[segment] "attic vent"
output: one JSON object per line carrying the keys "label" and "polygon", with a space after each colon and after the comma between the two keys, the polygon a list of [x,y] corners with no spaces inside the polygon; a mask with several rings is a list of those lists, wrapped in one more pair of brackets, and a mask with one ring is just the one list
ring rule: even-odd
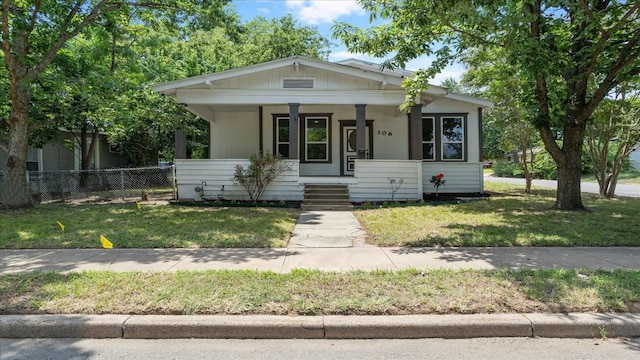
{"label": "attic vent", "polygon": [[294,79],[283,79],[283,88],[286,89],[313,89],[314,87],[314,79],[312,78],[307,78],[303,79],[298,78]]}

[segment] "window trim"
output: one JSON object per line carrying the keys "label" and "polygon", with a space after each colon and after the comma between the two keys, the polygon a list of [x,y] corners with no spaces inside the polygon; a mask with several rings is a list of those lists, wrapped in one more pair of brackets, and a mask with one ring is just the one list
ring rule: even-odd
{"label": "window trim", "polygon": [[[437,135],[436,128],[436,117],[431,115],[427,116],[423,114],[421,117],[422,124],[423,128],[423,134],[424,136],[424,121],[428,119],[431,119],[432,123],[433,135],[433,137],[431,141],[425,141],[423,136],[422,136],[423,155],[423,161],[427,161],[432,162],[436,161],[437,157],[436,155],[437,151],[436,144],[436,133]],[[424,145],[425,144],[432,144],[433,148],[433,156],[431,159],[425,158]]]}
{"label": "window trim", "polygon": [[[298,125],[298,158],[301,163],[312,163],[316,164],[323,163],[332,163],[332,119],[333,113],[300,113],[298,117],[299,122]],[[327,122],[327,159],[323,160],[307,160],[306,155],[307,146],[306,135],[306,118],[324,118]],[[289,119],[289,114],[272,114],[273,122],[273,153],[278,154],[278,145],[284,143],[289,144],[288,138],[286,142],[278,142],[278,119]]]}
{"label": "window trim", "polygon": [[[457,115],[444,115],[440,117],[440,130],[438,134],[440,138],[440,155],[441,161],[466,161],[466,128],[466,124],[465,117]],[[445,118],[446,119],[461,119],[462,139],[459,141],[444,141],[444,135],[442,131]],[[461,144],[462,148],[461,159],[444,159],[444,152],[445,144]]]}
{"label": "window trim", "polygon": [[289,144],[289,139],[286,139],[286,141],[279,141],[279,120],[285,120],[283,119],[289,120],[289,116],[287,115],[282,115],[274,114],[273,117],[273,122],[274,126],[273,127],[274,131],[273,142],[273,149],[272,154],[279,154],[279,145],[284,144]]}
{"label": "window trim", "polygon": [[[332,163],[331,144],[331,130],[332,114],[300,114],[300,119],[303,124],[300,128],[301,135],[300,136],[301,142],[303,145],[300,150],[301,151],[300,162],[305,163]],[[307,119],[312,119],[315,118],[321,118],[326,120],[326,129],[327,133],[326,146],[326,151],[327,155],[325,159],[307,159],[307,150],[309,142],[307,140]],[[311,144],[318,144],[321,142],[314,142]]]}
{"label": "window trim", "polygon": [[[428,118],[433,118],[435,123],[434,126],[434,160],[424,159],[425,154],[423,152],[423,162],[468,162],[468,113],[421,113],[421,119]],[[443,142],[444,144],[442,133],[442,124],[443,118],[462,118],[462,125],[463,137],[462,142],[453,142],[454,143],[462,143],[462,159],[443,159]],[[422,144],[426,143],[423,139]],[[445,142],[448,143],[453,143],[451,142]]]}

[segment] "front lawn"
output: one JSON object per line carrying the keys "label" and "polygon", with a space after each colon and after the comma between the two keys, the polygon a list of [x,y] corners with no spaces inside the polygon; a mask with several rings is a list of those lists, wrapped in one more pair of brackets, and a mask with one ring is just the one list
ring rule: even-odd
{"label": "front lawn", "polygon": [[554,269],[550,270],[423,270],[398,271],[354,271],[347,273],[324,272],[313,270],[295,270],[290,274],[244,270],[234,271],[129,272],[125,273],[102,271],[63,274],[52,272],[0,275],[0,314],[47,314],[52,313],[75,314],[240,314],[315,315],[442,314],[560,312],[640,312],[640,272],[636,270],[599,271]]}
{"label": "front lawn", "polygon": [[[104,235],[117,248],[157,248],[236,247],[240,248],[257,247],[285,247],[298,215],[298,210],[265,208],[230,208],[171,206],[166,205],[154,206],[143,205],[139,210],[134,202],[126,204],[86,204],[82,205],[60,204],[51,204],[41,205],[31,209],[0,212],[0,248],[11,249],[40,248],[93,248],[100,247],[99,235]],[[58,226],[57,220],[64,225],[64,231]]]}
{"label": "front lawn", "polygon": [[486,182],[484,188],[495,193],[488,199],[465,203],[427,204],[402,205],[371,209],[364,208],[355,211],[355,215],[370,234],[373,242],[380,246],[600,246],[640,246],[640,199],[623,199],[603,200],[594,195],[583,193],[583,202],[590,210],[586,212],[573,212],[549,210],[555,200],[555,190],[534,188],[532,194],[524,194],[521,186]]}

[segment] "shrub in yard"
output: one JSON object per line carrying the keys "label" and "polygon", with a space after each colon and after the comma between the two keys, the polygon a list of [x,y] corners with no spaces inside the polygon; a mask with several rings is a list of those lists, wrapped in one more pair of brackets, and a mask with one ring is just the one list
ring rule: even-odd
{"label": "shrub in yard", "polygon": [[288,169],[287,165],[283,160],[280,155],[273,155],[268,152],[261,154],[252,154],[249,158],[250,165],[245,169],[241,164],[236,165],[234,176],[233,180],[244,188],[248,193],[250,198],[254,203],[258,201],[270,183],[279,175]]}
{"label": "shrub in yard", "polygon": [[557,166],[549,153],[544,152],[537,154],[533,163],[534,177],[542,179],[553,180],[557,179]]}
{"label": "shrub in yard", "polygon": [[503,162],[498,162],[493,165],[494,174],[499,177],[507,177],[524,178],[524,171],[521,163]]}

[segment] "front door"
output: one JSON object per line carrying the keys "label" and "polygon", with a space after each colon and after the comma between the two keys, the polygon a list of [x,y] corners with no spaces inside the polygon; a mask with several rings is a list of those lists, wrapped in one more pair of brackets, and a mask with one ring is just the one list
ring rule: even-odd
{"label": "front door", "polygon": [[[343,161],[342,162],[342,175],[354,175],[355,161],[358,157],[357,153],[356,136],[356,126],[343,126],[342,131],[342,141],[341,148]],[[370,128],[368,124],[365,129],[365,153],[367,159],[372,158],[372,155],[370,149]]]}

